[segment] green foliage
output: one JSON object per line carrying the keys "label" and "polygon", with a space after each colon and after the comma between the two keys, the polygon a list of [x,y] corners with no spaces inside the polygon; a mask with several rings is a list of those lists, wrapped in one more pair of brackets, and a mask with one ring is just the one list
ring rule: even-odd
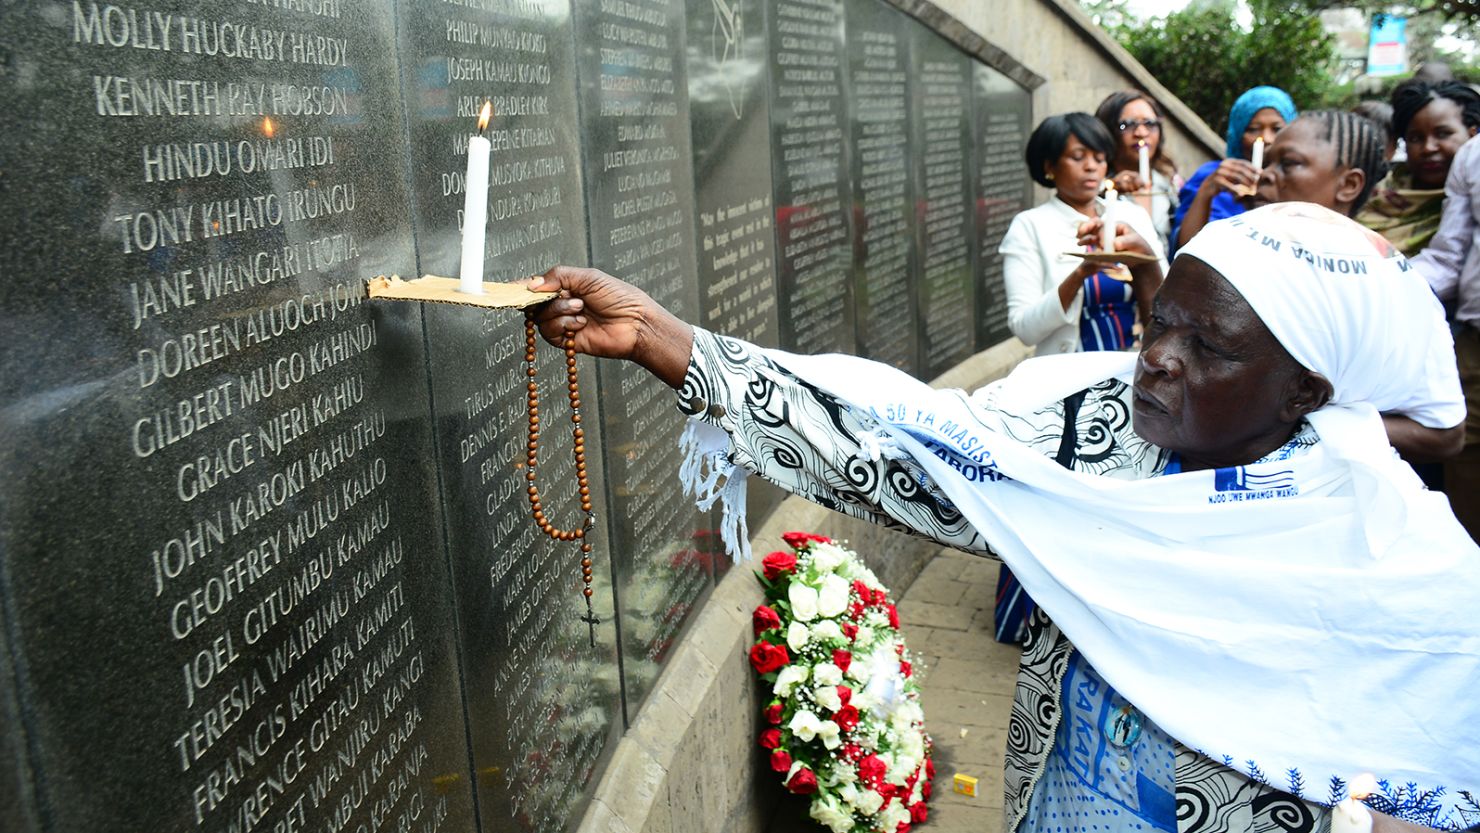
{"label": "green foliage", "polygon": [[1106,3],[1102,15],[1114,36],[1158,79],[1220,134],[1226,131],[1229,108],[1241,92],[1258,85],[1272,85],[1288,91],[1300,109],[1322,106],[1335,90],[1331,70],[1335,57],[1334,43],[1308,5],[1297,0],[1248,0],[1253,25],[1247,31],[1238,24],[1232,2],[1197,3],[1163,18],[1141,24],[1124,18],[1113,24],[1110,11],[1118,11],[1113,3]]}

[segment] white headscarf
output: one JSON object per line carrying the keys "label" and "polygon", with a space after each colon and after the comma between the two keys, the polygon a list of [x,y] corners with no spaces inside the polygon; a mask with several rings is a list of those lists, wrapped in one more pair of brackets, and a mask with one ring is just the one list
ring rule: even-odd
{"label": "white headscarf", "polygon": [[[1073,354],[1028,360],[1005,379],[969,397],[959,391],[936,391],[901,372],[853,357],[766,353],[782,367],[873,416],[881,426],[867,447],[909,460],[939,487],[1107,681],[1180,742],[1269,785],[1325,803],[1330,782],[1370,770],[1388,783],[1387,797],[1434,825],[1465,826],[1480,791],[1480,552],[1440,496],[1429,493],[1387,445],[1378,409],[1405,409],[1429,424],[1454,425],[1463,413],[1452,361],[1440,362],[1443,340],[1428,290],[1398,258],[1369,253],[1351,239],[1366,234],[1344,218],[1307,206],[1277,206],[1208,225],[1182,253],[1205,261],[1235,285],[1296,359],[1333,382],[1337,398],[1309,417],[1321,440],[1304,454],[1234,469],[1241,482],[1279,485],[1226,500],[1228,471],[1197,471],[1131,481],[1067,470],[1002,431],[1014,419],[1109,378],[1130,381],[1136,357],[1122,353]],[[1000,477],[967,479],[986,459]]]}

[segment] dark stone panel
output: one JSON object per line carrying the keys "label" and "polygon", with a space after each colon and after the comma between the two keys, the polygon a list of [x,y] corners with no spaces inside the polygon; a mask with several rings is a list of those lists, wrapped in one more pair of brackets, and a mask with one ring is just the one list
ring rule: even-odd
{"label": "dark stone panel", "polygon": [[[552,541],[534,524],[526,494],[527,409],[523,319],[518,313],[429,305],[425,313],[437,446],[462,643],[469,732],[483,830],[561,831],[574,826],[587,803],[600,765],[622,728],[612,593],[606,561],[609,538],[596,534],[595,646],[586,621],[578,543]],[[493,103],[485,280],[516,281],[560,263],[585,263],[585,211],[582,198],[572,25],[567,0],[455,5],[433,0],[401,0],[401,35],[416,233],[421,272],[455,276],[458,272],[467,145],[484,99]],[[541,341],[537,353],[542,425],[537,484],[551,522],[565,529],[581,524],[563,356]],[[595,364],[581,360],[586,440],[592,452],[599,447]],[[599,455],[588,453],[592,491],[602,492]]]}
{"label": "dark stone panel", "polygon": [[[771,164],[764,0],[689,0],[687,12],[687,73],[698,232],[697,249],[701,326],[767,347],[779,347],[774,227],[770,174]],[[747,513],[754,527],[784,499],[785,492],[758,478],[752,478],[747,488]],[[727,557],[715,561],[717,579],[732,565]]]}
{"label": "dark stone panel", "polygon": [[855,352],[851,274],[852,256],[848,203],[851,198],[847,141],[849,128],[845,90],[844,14],[842,0],[772,0],[767,7],[774,199],[776,216],[778,276],[782,347],[804,353]]}
{"label": "dark stone panel", "polygon": [[859,0],[847,6],[848,87],[850,92],[853,204],[854,287],[856,292],[858,353],[917,375],[920,371],[918,319],[911,274],[914,252],[914,186],[910,173],[913,158],[908,87],[911,48],[908,31],[913,21],[879,0]]}
{"label": "dark stone panel", "polygon": [[698,256],[701,326],[768,347],[779,346],[772,201],[769,174],[772,165],[769,135],[764,8],[760,0],[690,0],[687,18],[687,72],[698,230]]}
{"label": "dark stone panel", "polygon": [[9,4],[0,23],[0,106],[26,122],[3,139],[0,312],[5,349],[0,371],[0,531],[7,624],[35,777],[39,826],[46,830],[468,829],[474,824],[448,587],[432,479],[420,310],[365,303],[365,277],[413,269],[390,3],[241,4],[161,1],[125,8],[83,1]]}
{"label": "dark stone panel", "polygon": [[972,107],[975,124],[975,231],[978,255],[975,280],[978,305],[976,347],[983,350],[1012,336],[1007,324],[1007,309],[1001,257],[997,251],[1014,215],[1032,206],[1031,184],[1024,160],[1024,150],[1032,125],[1031,94],[1006,76],[990,67],[976,63],[972,71]]}
{"label": "dark stone panel", "polygon": [[[25,729],[17,696],[13,659],[4,626],[4,618],[0,618],[0,726],[6,727],[0,734],[0,818],[7,819],[11,830],[33,830],[40,826],[34,814],[33,788],[26,744]],[[3,595],[0,595],[0,617],[4,610]]]}
{"label": "dark stone panel", "polygon": [[972,177],[971,65],[964,54],[924,26],[911,22],[912,58],[911,90],[916,210],[916,267],[922,366],[925,378],[932,378],[974,353],[975,314]]}
{"label": "dark stone panel", "polygon": [[[685,24],[683,0],[637,3],[623,1],[604,4],[580,4],[576,13],[585,181],[593,265],[628,280],[686,321],[699,318],[689,114],[684,60]],[[679,440],[685,423],[674,406],[674,392],[651,375],[628,363],[608,362],[600,366],[604,458],[612,486],[607,495],[620,622],[623,688],[628,721],[632,721],[684,625],[713,584],[712,560],[717,543],[709,516],[698,513],[674,482],[680,465]]]}

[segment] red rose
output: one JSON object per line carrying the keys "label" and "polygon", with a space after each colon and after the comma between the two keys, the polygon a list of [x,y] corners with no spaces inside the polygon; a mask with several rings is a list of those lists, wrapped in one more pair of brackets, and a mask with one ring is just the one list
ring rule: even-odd
{"label": "red rose", "polygon": [[855,579],[852,584],[853,590],[862,602],[867,603],[871,600],[871,590],[865,583],[858,579]]}
{"label": "red rose", "polygon": [[805,532],[795,531],[782,534],[783,540],[794,549],[804,549],[809,542],[832,543],[831,539],[827,537]]}
{"label": "red rose", "polygon": [[862,747],[857,744],[849,742],[844,744],[841,748],[843,758],[850,761],[858,761],[863,755]]}
{"label": "red rose", "polygon": [[789,664],[791,660],[785,647],[764,642],[760,642],[753,646],[750,652],[750,660],[757,673],[764,674],[777,670]]}
{"label": "red rose", "polygon": [[857,620],[862,619],[864,614],[864,605],[860,602],[854,602],[849,609],[851,619]]}
{"label": "red rose", "polygon": [[762,562],[765,578],[769,581],[774,581],[782,575],[795,572],[796,566],[796,558],[793,554],[781,551],[776,551],[765,556]]}
{"label": "red rose", "polygon": [[843,649],[835,649],[832,653],[833,664],[837,666],[843,673],[847,672],[851,664],[852,658],[851,652]]}
{"label": "red rose", "polygon": [[860,760],[858,768],[860,779],[869,785],[881,783],[887,772],[887,767],[877,755],[871,754]]}
{"label": "red rose", "polygon": [[907,822],[900,822],[895,829],[895,833],[908,833],[911,829],[911,824]]}
{"label": "red rose", "polygon": [[878,589],[873,591],[872,603],[876,605],[882,605],[887,603],[888,599],[886,591],[882,589]]}
{"label": "red rose", "polygon": [[928,817],[928,811],[924,801],[919,801],[909,807],[911,822],[915,824],[922,824],[926,822]]}
{"label": "red rose", "polygon": [[885,804],[880,808],[887,807],[888,802],[897,797],[899,790],[897,785],[885,783],[881,785],[877,788],[877,792],[885,798]]}
{"label": "red rose", "polygon": [[921,785],[921,791],[922,799],[927,799],[931,796],[932,788],[931,782],[927,781]]}
{"label": "red rose", "polygon": [[858,632],[858,627],[851,623],[844,622],[840,625],[841,629],[847,638],[851,641],[855,640]]}
{"label": "red rose", "polygon": [[860,719],[859,710],[854,706],[850,704],[844,706],[835,713],[832,718],[842,731],[846,732],[851,731],[856,727]]}
{"label": "red rose", "polygon": [[757,742],[763,748],[770,750],[777,749],[781,744],[781,733],[779,729],[773,728],[768,728],[761,733]]}
{"label": "red rose", "polygon": [[837,690],[841,703],[845,706],[849,704],[853,693],[852,689],[846,686],[838,685]]}
{"label": "red rose", "polygon": [[785,783],[786,788],[795,794],[804,795],[815,793],[818,788],[818,783],[814,773],[810,768],[802,767]]}
{"label": "red rose", "polygon": [[905,678],[909,678],[912,674],[912,666],[910,662],[901,659],[900,664],[900,668],[901,672]]}
{"label": "red rose", "polygon": [[935,770],[932,759],[926,757],[925,764],[926,774],[928,779],[933,779],[935,775]]}
{"label": "red rose", "polygon": [[768,723],[775,725],[779,725],[783,717],[783,705],[780,703],[773,703],[764,710],[764,716]]}
{"label": "red rose", "polygon": [[754,634],[758,635],[767,630],[781,627],[781,621],[777,612],[772,608],[766,605],[759,605],[753,613],[752,620]]}
{"label": "red rose", "polygon": [[897,630],[899,627],[899,620],[897,610],[894,604],[888,604],[885,606],[888,616],[889,622],[891,627]]}
{"label": "red rose", "polygon": [[783,750],[777,749],[771,753],[770,760],[770,765],[773,771],[785,773],[789,771],[792,765],[792,760],[790,755]]}

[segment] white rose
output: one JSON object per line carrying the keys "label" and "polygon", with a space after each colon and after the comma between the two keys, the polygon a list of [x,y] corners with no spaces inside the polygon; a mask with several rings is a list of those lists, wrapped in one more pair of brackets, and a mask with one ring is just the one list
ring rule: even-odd
{"label": "white rose", "polygon": [[811,627],[811,638],[820,642],[831,641],[842,641],[844,636],[837,622],[827,619],[819,622]]}
{"label": "white rose", "polygon": [[837,665],[829,662],[824,662],[815,666],[812,673],[813,680],[819,685],[830,686],[835,686],[843,682],[843,673]]}
{"label": "white rose", "polygon": [[908,778],[918,767],[919,762],[901,750],[897,755],[893,766],[887,776],[888,780],[893,783],[904,783]]}
{"label": "white rose", "polygon": [[855,639],[856,644],[861,645],[869,645],[873,640],[874,636],[874,632],[873,628],[867,625],[859,626]]}
{"label": "white rose", "polygon": [[[853,783],[846,783],[841,786],[837,792],[838,797],[844,802],[851,805],[856,803],[859,796],[859,790]],[[838,767],[834,770],[840,774],[849,770],[847,767]]]}
{"label": "white rose", "polygon": [[840,728],[836,722],[830,720],[826,721],[820,721],[815,732],[817,738],[822,740],[826,748],[830,750],[838,748],[842,743],[840,735]]}
{"label": "white rose", "polygon": [[795,621],[807,622],[816,618],[818,611],[818,592],[799,581],[793,581],[788,587],[788,597],[791,608],[792,617]]}
{"label": "white rose", "polygon": [[788,627],[786,639],[788,645],[793,653],[798,653],[808,644],[810,636],[809,629],[806,625],[800,622],[794,621]]}
{"label": "white rose", "polygon": [[842,704],[841,699],[835,686],[819,686],[814,691],[813,698],[817,704],[831,712],[835,712],[842,708]]}
{"label": "white rose", "polygon": [[883,829],[888,830],[893,830],[897,828],[899,824],[910,821],[910,814],[900,801],[890,802],[890,806],[883,813],[881,819],[883,822]]}
{"label": "white rose", "polygon": [[819,572],[832,572],[845,562],[845,556],[841,549],[833,545],[823,544],[816,544],[812,549],[811,553],[813,557],[812,566]]}
{"label": "white rose", "polygon": [[871,815],[877,812],[883,803],[883,797],[879,793],[872,789],[861,790],[858,798],[854,805],[859,812],[867,815]]}
{"label": "white rose", "polygon": [[[789,726],[793,734],[805,742],[809,742],[816,737],[821,726],[821,722],[813,712],[805,710],[800,710],[794,714]],[[832,724],[835,728],[837,724]]]}
{"label": "white rose", "polygon": [[[855,656],[846,675],[855,682],[860,684],[865,683],[869,680],[871,674],[869,662],[861,661],[859,657]],[[858,708],[862,709],[861,704]]]}
{"label": "white rose", "polygon": [[850,813],[839,803],[836,797],[829,797],[813,800],[810,805],[809,814],[813,819],[826,826],[834,833],[849,833],[853,828],[853,820]]}
{"label": "white rose", "polygon": [[795,685],[807,681],[809,674],[809,669],[805,666],[798,664],[791,664],[780,670],[772,691],[779,697],[785,698],[790,696]]}
{"label": "white rose", "polygon": [[823,581],[818,597],[818,613],[824,617],[833,617],[841,615],[848,607],[850,588],[848,581],[840,576],[834,575],[828,575]]}

